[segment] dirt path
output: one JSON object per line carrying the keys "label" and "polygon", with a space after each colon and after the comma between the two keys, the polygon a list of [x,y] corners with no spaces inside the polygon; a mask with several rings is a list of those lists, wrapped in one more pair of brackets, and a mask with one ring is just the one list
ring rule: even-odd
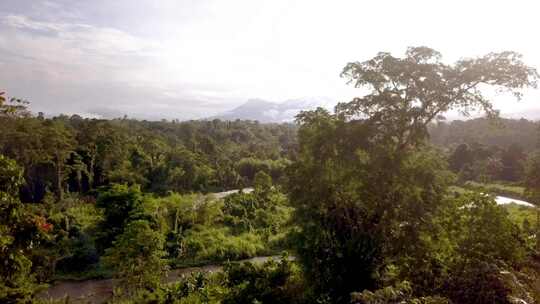
{"label": "dirt path", "polygon": [[[106,302],[112,296],[113,288],[113,279],[103,279],[101,280],[69,281],[58,281],[46,290],[38,294],[38,298],[45,299],[60,299],[67,296],[72,301],[69,303],[87,303],[98,304]],[[168,283],[176,282],[184,275],[199,272],[221,272],[223,267],[220,265],[208,265],[199,267],[191,267],[171,270],[168,274],[164,281]],[[240,261],[245,262],[262,263],[270,259],[279,259],[279,256],[273,256],[269,257],[257,257]]]}

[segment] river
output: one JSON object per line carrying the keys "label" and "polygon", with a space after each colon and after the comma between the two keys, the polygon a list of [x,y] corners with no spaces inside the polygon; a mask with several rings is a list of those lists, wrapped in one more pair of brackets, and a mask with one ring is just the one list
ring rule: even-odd
{"label": "river", "polygon": [[[56,282],[46,290],[38,294],[38,297],[44,299],[60,299],[67,296],[75,303],[89,303],[96,304],[103,303],[112,296],[113,279],[102,279],[100,280],[70,281],[62,281]],[[177,281],[184,275],[197,272],[217,272],[222,270],[222,265],[206,265],[206,266],[175,269],[169,272],[164,280],[167,282],[173,282]],[[501,196],[497,196],[496,199],[497,204],[501,205],[513,203],[524,206],[531,207],[536,207],[528,202]],[[275,257],[256,257],[254,258],[241,261],[242,263],[247,261],[257,263],[261,263]],[[237,190],[222,192],[211,194],[216,198],[220,199],[239,191]],[[252,192],[250,188],[242,190],[246,192]]]}
{"label": "river", "polygon": [[502,196],[496,196],[495,201],[496,199],[497,204],[502,205],[507,204],[514,203],[518,205],[530,207],[535,207],[534,205],[528,202],[521,200],[510,198]]}
{"label": "river", "polygon": [[[57,281],[52,286],[38,294],[38,298],[45,299],[60,299],[67,296],[74,303],[90,303],[94,304],[106,302],[112,295],[113,287],[113,279],[94,279],[96,280],[72,281]],[[223,270],[221,265],[205,265],[207,266],[183,268],[171,270],[164,279],[165,282],[173,282],[177,281],[184,275],[197,272],[214,272]],[[228,191],[209,194],[218,199],[221,199],[231,194],[239,192],[239,190],[232,190]],[[246,262],[261,263],[275,257],[256,257],[239,262]],[[248,193],[254,190],[251,188],[246,188],[241,190]]]}
{"label": "river", "polygon": [[[52,286],[38,294],[38,298],[43,299],[53,299],[57,300],[65,297],[69,297],[71,303],[85,303],[98,304],[103,303],[112,297],[114,279],[97,279],[95,280],[73,281],[61,281],[55,282]],[[171,270],[164,279],[165,282],[170,283],[178,281],[184,276],[192,273],[203,272],[221,272],[224,266],[218,265],[207,265],[199,267],[191,267]],[[250,262],[259,264],[271,259],[279,259],[281,256],[272,256],[268,257],[256,257],[238,262]]]}

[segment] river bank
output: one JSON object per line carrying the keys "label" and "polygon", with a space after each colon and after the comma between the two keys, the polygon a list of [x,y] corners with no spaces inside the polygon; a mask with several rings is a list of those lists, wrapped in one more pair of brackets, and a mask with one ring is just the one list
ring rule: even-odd
{"label": "river bank", "polygon": [[[104,303],[113,296],[114,279],[94,279],[96,280],[73,281],[57,281],[48,288],[37,295],[38,298],[46,300],[57,300],[68,297],[71,303],[84,303],[99,304]],[[201,272],[220,272],[223,268],[223,264],[213,264],[197,267],[188,267],[171,270],[162,280],[167,283],[173,283],[180,280],[184,276],[194,273]],[[279,259],[281,256],[270,256],[266,257],[258,257],[237,261],[239,263],[247,262],[256,263],[263,263],[271,259]]]}

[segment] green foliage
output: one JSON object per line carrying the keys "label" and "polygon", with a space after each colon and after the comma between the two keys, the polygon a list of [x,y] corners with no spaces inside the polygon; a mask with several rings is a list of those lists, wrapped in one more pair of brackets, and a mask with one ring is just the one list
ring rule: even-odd
{"label": "green foliage", "polygon": [[[525,188],[525,196],[529,199],[531,203],[537,206],[537,224],[540,220],[540,209],[538,209],[540,206],[540,153],[538,152],[529,157],[526,166],[525,176],[524,180]],[[536,228],[536,250],[540,252],[540,225],[537,225]]]}
{"label": "green foliage", "polygon": [[502,152],[501,158],[502,166],[502,179],[510,181],[517,181],[521,179],[524,172],[524,168],[523,164],[526,160],[526,156],[524,152],[522,147],[518,144],[512,144],[506,150]]}
{"label": "green foliage", "polygon": [[30,259],[30,251],[34,242],[39,240],[40,228],[45,234],[50,227],[45,218],[36,216],[24,205],[20,201],[18,197],[18,191],[23,181],[23,172],[16,162],[0,154],[0,261],[0,303],[11,303],[28,302],[36,288],[34,275],[31,271],[32,263]]}
{"label": "green foliage", "polygon": [[495,265],[482,260],[474,258],[470,260],[459,260],[454,264],[449,273],[449,278],[445,287],[445,291],[448,297],[455,303],[476,303],[480,304],[497,303],[511,303],[508,298],[511,292],[510,286],[506,286],[501,278],[501,269]]}
{"label": "green foliage", "polygon": [[539,205],[540,203],[540,153],[536,153],[531,155],[527,162],[524,181],[525,181],[525,196],[529,199],[532,204]]}
{"label": "green foliage", "polygon": [[[460,60],[454,66],[441,63],[439,53],[426,47],[408,48],[405,58],[397,58],[388,53],[380,53],[369,61],[348,63],[341,74],[357,87],[365,87],[368,93],[349,102],[338,104],[334,115],[322,109],[300,113],[297,118],[299,125],[299,156],[288,172],[290,200],[296,207],[295,220],[301,227],[297,243],[297,251],[312,287],[320,294],[327,294],[336,304],[349,302],[349,293],[356,290],[373,289],[380,279],[379,275],[388,261],[412,259],[410,265],[424,264],[426,248],[430,247],[428,234],[436,224],[433,219],[444,204],[446,190],[452,177],[445,170],[445,164],[436,153],[425,148],[429,125],[447,110],[454,109],[466,115],[473,109],[481,109],[490,117],[497,117],[498,113],[479,88],[481,84],[507,90],[519,97],[521,88],[537,85],[538,72],[522,63],[520,55],[511,52],[491,53],[481,58]],[[460,245],[465,251],[487,255],[482,249],[491,248],[492,242],[480,249],[481,253],[474,250],[473,241],[465,238]],[[516,252],[505,246],[497,252],[506,257]],[[510,230],[497,239],[497,243],[502,239],[506,240]],[[465,224],[484,224],[480,221]]]}
{"label": "green foliage", "polygon": [[275,181],[279,181],[285,172],[285,168],[291,163],[286,159],[281,158],[277,160],[262,160],[254,158],[242,158],[238,163],[236,167],[240,176],[241,176],[250,184],[254,181],[255,175],[259,172],[263,172],[271,176]]}
{"label": "green foliage", "polygon": [[[442,63],[440,53],[426,47],[409,48],[402,59],[383,52],[368,61],[348,63],[341,74],[357,87],[367,88],[366,95],[338,105],[333,114],[321,108],[297,115],[297,126],[222,121],[154,122],[119,119],[109,121],[62,115],[51,119],[29,115],[23,102],[0,95],[0,253],[0,302],[13,303],[32,300],[36,280],[113,271],[117,284],[115,303],[351,303],[366,303],[489,303],[530,302],[540,274],[537,253],[531,245],[535,222],[529,210],[497,206],[491,196],[461,190],[453,197],[447,193],[456,176],[447,170],[446,156],[461,185],[488,193],[521,193],[537,203],[540,199],[540,157],[534,154],[524,168],[525,151],[531,151],[531,142],[513,131],[487,130],[487,119],[434,125],[448,109],[467,114],[480,109],[491,119],[499,114],[480,90],[487,86],[508,91],[519,97],[523,88],[536,86],[538,72],[522,63],[520,55],[512,52],[492,53],[477,59],[463,59],[452,65]],[[183,265],[244,259],[273,253],[293,243],[299,264],[286,258],[265,263],[226,264],[223,274],[195,274],[172,285],[161,284],[169,264]],[[252,192],[239,192],[223,199],[197,194],[247,186],[254,187]],[[500,121],[526,131],[537,126],[529,121]],[[429,133],[434,143],[442,144],[442,150],[428,146]],[[525,171],[525,193],[517,184]],[[477,132],[470,132],[469,124],[479,127]],[[515,184],[494,184],[495,179]],[[23,169],[2,153],[17,161]],[[285,187],[288,197],[280,192]]]}
{"label": "green foliage", "polygon": [[501,275],[505,272],[511,272],[521,268],[526,258],[527,247],[518,226],[511,221],[505,208],[496,204],[492,197],[479,193],[464,193],[455,198],[448,201],[434,220],[438,228],[432,234],[428,234],[431,245],[423,255],[423,261],[405,260],[398,264],[401,272],[400,277],[412,281],[415,292],[422,294],[441,294],[456,303],[506,303],[513,290]]}
{"label": "green foliage", "polygon": [[492,183],[480,183],[472,181],[467,181],[463,186],[468,189],[475,191],[481,192],[513,198],[523,200],[528,199],[525,195],[525,191],[524,187],[510,184]]}
{"label": "green foliage", "polygon": [[492,151],[507,149],[511,145],[516,143],[523,147],[525,151],[529,152],[537,149],[538,131],[538,123],[531,120],[521,119],[510,119],[500,118],[495,121],[487,118],[477,118],[466,120],[454,120],[446,122],[438,122],[429,126],[430,142],[440,147],[456,147],[464,143],[471,147],[479,144],[486,147]]}
{"label": "green foliage", "polygon": [[286,197],[273,187],[268,176],[260,175],[260,184],[255,191],[248,193],[242,192],[230,195],[224,199],[216,200],[212,196],[172,194],[166,197],[147,199],[149,209],[155,209],[154,213],[161,230],[166,236],[166,248],[169,256],[176,265],[188,265],[244,259],[260,255],[270,254],[276,250],[283,249],[287,244],[287,234],[291,209],[287,204]]}
{"label": "green foliage", "polygon": [[229,290],[223,301],[224,304],[278,303],[302,303],[303,297],[302,293],[303,285],[299,270],[293,262],[289,261],[286,255],[278,261],[270,260],[261,265],[257,265],[249,262],[238,264],[226,264],[224,271],[227,279],[226,284]]}
{"label": "green foliage", "polygon": [[449,109],[454,109],[467,116],[471,110],[479,109],[485,112],[488,117],[497,117],[498,113],[488,99],[482,95],[482,91],[478,88],[480,84],[490,86],[513,93],[518,99],[521,95],[520,90],[526,87],[535,87],[538,74],[536,70],[524,64],[519,54],[512,52],[491,53],[479,58],[461,60],[452,65],[443,64],[440,60],[442,55],[435,50],[425,47],[409,47],[404,58],[397,58],[383,51],[369,61],[348,63],[341,74],[357,87],[365,87],[372,92],[336,108],[347,117],[365,115],[370,121],[378,122],[376,127],[380,136],[387,136],[397,140],[399,148],[425,140],[428,125]]}
{"label": "green foliage", "polygon": [[183,238],[183,256],[182,254],[183,261],[203,261],[220,262],[230,260],[239,260],[267,254],[268,250],[260,235],[247,232],[236,235],[232,233],[228,228],[215,228],[195,227],[194,229],[188,230]]}
{"label": "green foliage", "polygon": [[[369,127],[360,122],[346,122],[319,111],[305,114],[302,126],[299,131],[300,151],[299,161],[292,166],[289,178],[291,182],[289,187],[290,199],[296,208],[295,221],[302,229],[296,241],[296,249],[312,285],[320,293],[327,293],[334,302],[347,302],[350,292],[360,289],[369,289],[375,287],[379,270],[383,266],[385,256],[390,258],[396,255],[405,255],[422,249],[421,232],[430,229],[430,220],[444,198],[445,188],[452,176],[444,170],[446,166],[433,150],[426,149],[403,156],[395,156],[382,149],[384,145],[372,146],[369,142]],[[396,146],[390,146],[391,151]]]}
{"label": "green foliage", "polygon": [[27,117],[31,115],[27,108],[28,102],[22,99],[17,98],[13,97],[8,99],[5,94],[5,92],[0,92],[0,116],[13,117]]}
{"label": "green foliage", "polygon": [[[68,238],[63,244],[65,252],[56,258],[55,270],[63,276],[73,274],[79,274],[84,276],[86,272],[91,272],[92,269],[96,267],[99,257],[96,249],[95,236],[98,225],[102,220],[103,216],[100,209],[96,208],[93,203],[80,200],[74,200],[70,206],[66,207],[66,209],[51,216],[51,219],[56,223],[55,226],[65,231],[62,237]],[[52,247],[59,244],[51,244]]]}
{"label": "green foliage", "polygon": [[446,216],[445,230],[449,235],[450,239],[456,242],[457,255],[468,258],[481,260],[487,262],[504,261],[511,264],[517,265],[523,261],[525,253],[520,233],[519,227],[510,220],[507,212],[504,207],[497,205],[493,198],[484,194],[476,193],[469,193],[459,197],[451,208]]}
{"label": "green foliage", "polygon": [[[252,122],[238,121],[233,122],[223,121],[152,122],[123,119],[109,120],[84,119],[79,116],[60,116],[50,119],[20,115],[0,115],[0,124],[4,127],[0,136],[0,152],[16,160],[25,168],[24,201],[41,202],[47,190],[54,190],[60,200],[65,190],[87,194],[102,186],[108,186],[112,183],[125,184],[140,184],[143,191],[164,195],[169,191],[184,193],[195,191],[207,192],[235,188],[252,183],[254,174],[262,169],[277,180],[282,176],[284,168],[294,154],[295,140],[295,126],[291,124],[265,125]],[[242,163],[247,163],[256,171],[245,170]],[[240,176],[245,173],[245,180]]]}
{"label": "green foliage", "polygon": [[217,303],[221,303],[221,299],[224,292],[220,278],[215,276],[209,276],[203,273],[199,272],[182,279],[181,281],[167,287],[165,291],[165,302],[171,303],[186,304],[206,303],[210,304]]}
{"label": "green foliage", "polygon": [[97,202],[97,207],[102,208],[104,215],[104,219],[99,225],[100,234],[97,240],[97,244],[100,251],[103,251],[111,245],[116,236],[123,233],[124,229],[128,222],[136,218],[142,217],[144,212],[143,199],[143,195],[138,186],[131,186],[115,184],[110,187],[99,194]]}
{"label": "green foliage", "polygon": [[268,175],[258,173],[254,191],[250,193],[239,193],[233,194],[225,198],[223,208],[223,220],[225,224],[233,228],[237,231],[257,232],[267,235],[277,233],[285,229],[290,217],[291,209],[287,204],[286,198],[280,193],[272,188],[271,180]]}
{"label": "green foliage", "polygon": [[285,256],[281,259],[268,261],[263,264],[245,263],[230,263],[225,265],[223,273],[206,273],[196,272],[183,277],[177,282],[170,284],[161,284],[158,288],[151,291],[147,290],[138,290],[129,298],[114,298],[111,303],[173,303],[177,304],[200,303],[249,303],[307,303],[303,295],[303,282],[299,268]]}
{"label": "green foliage", "polygon": [[103,257],[105,265],[115,270],[114,276],[117,280],[117,284],[124,292],[129,294],[141,289],[154,289],[158,287],[161,279],[167,269],[167,262],[164,258],[166,254],[163,249],[164,245],[164,239],[162,234],[152,229],[150,224],[144,220],[133,220],[125,228],[123,233],[117,236],[111,248],[107,249],[104,257]]}
{"label": "green foliage", "polygon": [[351,294],[351,302],[357,304],[450,304],[451,302],[447,299],[440,297],[420,297],[418,298],[413,295],[413,290],[410,283],[405,281],[393,286],[385,287],[374,292],[369,291],[357,292]]}

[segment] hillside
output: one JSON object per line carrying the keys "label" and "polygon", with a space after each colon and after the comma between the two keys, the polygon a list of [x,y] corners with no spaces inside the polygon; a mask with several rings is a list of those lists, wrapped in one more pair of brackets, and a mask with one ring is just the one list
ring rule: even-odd
{"label": "hillside", "polygon": [[518,144],[523,147],[526,151],[531,151],[538,147],[539,139],[538,134],[540,123],[524,119],[502,119],[497,123],[484,118],[479,118],[470,120],[456,120],[449,122],[445,122],[431,125],[429,129],[430,139],[435,145],[447,147],[463,143],[478,143],[489,146],[499,146],[505,148],[513,144]]}

